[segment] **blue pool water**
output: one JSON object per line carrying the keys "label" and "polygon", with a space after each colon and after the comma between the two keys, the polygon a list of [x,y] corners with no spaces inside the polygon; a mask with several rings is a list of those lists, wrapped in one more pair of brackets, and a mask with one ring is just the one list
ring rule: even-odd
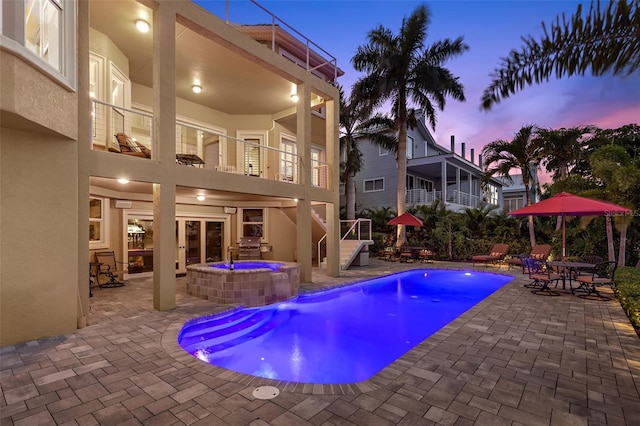
{"label": "blue pool water", "polygon": [[352,383],[368,379],[411,349],[514,278],[513,277],[483,272],[438,270],[422,270],[408,271],[318,293],[302,295],[288,301],[263,307],[240,309],[222,315],[197,318],[186,323],[178,335],[178,342],[187,352],[208,363],[238,372],[256,376],[294,382],[325,384]]}
{"label": "blue pool water", "polygon": [[[234,262],[234,270],[246,270],[262,268],[267,268],[273,271],[277,271],[282,264],[281,263],[263,262],[246,262]],[[222,263],[218,264],[212,265],[213,268],[224,269],[229,270],[230,268],[228,263]]]}

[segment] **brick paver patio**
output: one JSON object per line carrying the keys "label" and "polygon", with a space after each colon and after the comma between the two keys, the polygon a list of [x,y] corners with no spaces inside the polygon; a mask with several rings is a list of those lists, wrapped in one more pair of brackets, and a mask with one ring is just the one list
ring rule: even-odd
{"label": "brick paver patio", "polygon": [[[0,348],[0,425],[8,425],[288,425],[534,425],[640,425],[640,341],[617,301],[589,301],[564,292],[559,298],[535,295],[522,285],[529,281],[517,270],[500,272],[514,274],[516,278],[366,382],[347,385],[309,385],[276,382],[240,374],[202,363],[181,351],[175,342],[178,328],[189,318],[228,309],[184,294],[184,278],[178,278],[178,308],[167,312],[153,311],[151,279],[130,280],[125,287],[96,290],[90,302],[90,325],[76,333]],[[350,270],[337,280],[314,270],[313,283],[304,284],[304,289],[314,289],[390,273],[405,268],[471,267],[438,262],[426,265],[383,262],[373,259],[370,266]],[[251,393],[263,384],[276,385],[282,392],[272,400],[258,400]]]}

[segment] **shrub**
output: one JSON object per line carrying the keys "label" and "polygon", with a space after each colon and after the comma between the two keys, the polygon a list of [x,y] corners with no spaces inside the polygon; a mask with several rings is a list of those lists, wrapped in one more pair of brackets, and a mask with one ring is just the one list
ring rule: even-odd
{"label": "shrub", "polygon": [[621,267],[617,269],[615,278],[616,286],[616,295],[623,309],[629,318],[632,325],[638,334],[640,334],[640,269],[631,267]]}

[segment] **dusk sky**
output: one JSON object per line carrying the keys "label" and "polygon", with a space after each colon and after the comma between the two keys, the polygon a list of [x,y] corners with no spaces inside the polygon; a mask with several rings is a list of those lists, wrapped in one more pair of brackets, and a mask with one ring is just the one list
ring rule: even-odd
{"label": "dusk sky", "polygon": [[[358,46],[366,43],[367,32],[381,24],[397,34],[403,18],[409,16],[419,4],[425,4],[431,9],[431,23],[428,29],[427,44],[447,38],[452,39],[463,36],[470,49],[461,56],[444,65],[460,78],[465,90],[466,102],[462,103],[449,99],[444,110],[438,112],[436,130],[430,129],[439,144],[449,149],[450,135],[455,135],[457,144],[456,152],[460,153],[460,143],[465,141],[468,155],[471,147],[479,153],[484,145],[496,139],[511,139],[520,128],[529,124],[550,128],[572,127],[582,125],[594,125],[604,128],[615,128],[627,124],[640,122],[640,73],[625,78],[612,76],[592,77],[551,78],[549,82],[531,86],[500,102],[490,112],[480,111],[480,96],[490,82],[489,74],[499,66],[501,57],[506,57],[511,49],[520,48],[523,44],[520,37],[530,35],[537,39],[542,35],[542,20],[549,27],[556,17],[564,12],[568,19],[575,11],[580,2],[587,11],[590,3],[565,0],[531,1],[525,0],[486,1],[480,0],[396,1],[386,0],[370,1],[350,0],[280,0],[259,2],[268,10],[337,58],[338,65],[346,74],[337,80],[349,94],[351,86],[361,75],[352,68],[351,60]],[[257,7],[243,0],[231,0],[229,8],[230,21],[241,23],[265,23],[266,14],[256,14],[261,17],[248,22],[249,11]],[[214,10],[210,2],[196,1],[224,18],[224,10]]]}

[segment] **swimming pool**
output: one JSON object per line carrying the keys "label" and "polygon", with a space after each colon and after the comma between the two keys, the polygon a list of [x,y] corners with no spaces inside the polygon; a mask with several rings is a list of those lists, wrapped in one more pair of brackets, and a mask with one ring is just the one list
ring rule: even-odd
{"label": "swimming pool", "polygon": [[256,376],[294,382],[321,384],[353,383],[369,379],[385,367],[514,278],[486,272],[418,269],[378,278],[322,292],[301,295],[285,302],[259,307],[234,310],[225,314],[194,319],[187,322],[178,335],[178,342],[184,350],[205,362],[238,372]]}

